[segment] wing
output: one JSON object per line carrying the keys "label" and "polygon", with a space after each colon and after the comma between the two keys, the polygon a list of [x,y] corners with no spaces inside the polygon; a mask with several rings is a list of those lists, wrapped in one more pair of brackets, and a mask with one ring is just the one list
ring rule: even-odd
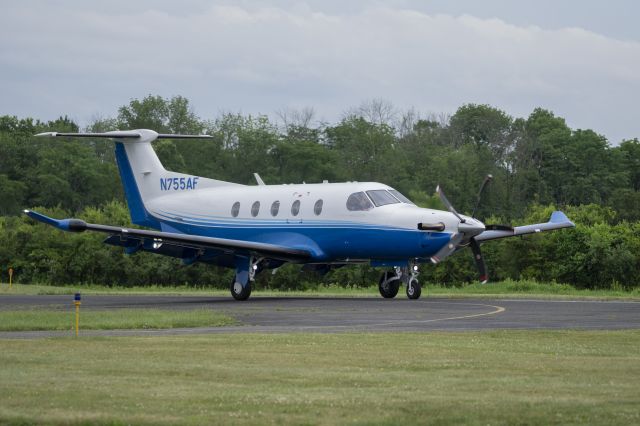
{"label": "wing", "polygon": [[119,227],[88,223],[79,219],[69,219],[57,220],[30,210],[24,210],[25,214],[36,220],[65,231],[76,232],[92,231],[110,234],[105,243],[127,247],[129,252],[134,252],[137,248],[141,248],[172,256],[176,253],[187,251],[195,252],[210,249],[218,250],[226,254],[253,255],[272,259],[298,263],[310,260],[312,256],[311,252],[307,250],[265,243],[193,235]]}
{"label": "wing", "polygon": [[555,211],[548,222],[536,224],[514,227],[513,230],[487,230],[474,237],[475,241],[482,242],[503,238],[523,235],[566,228],[575,227],[575,224],[569,220],[567,216],[562,211]]}

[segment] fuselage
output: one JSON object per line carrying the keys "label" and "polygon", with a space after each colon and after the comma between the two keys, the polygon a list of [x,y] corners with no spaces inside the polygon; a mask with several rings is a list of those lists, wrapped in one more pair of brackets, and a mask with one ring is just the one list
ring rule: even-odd
{"label": "fuselage", "polygon": [[[146,201],[146,208],[160,223],[162,230],[207,236],[264,242],[311,250],[315,261],[322,262],[394,261],[412,258],[426,260],[446,244],[458,229],[460,221],[450,212],[418,207],[389,186],[374,182],[243,186],[239,185],[197,189],[167,193]],[[445,228],[440,232],[418,230],[418,223],[443,223]]]}

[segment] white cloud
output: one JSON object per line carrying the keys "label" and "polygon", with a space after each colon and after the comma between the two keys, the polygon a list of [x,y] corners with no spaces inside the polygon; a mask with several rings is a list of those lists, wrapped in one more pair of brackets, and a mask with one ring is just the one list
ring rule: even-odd
{"label": "white cloud", "polygon": [[154,2],[132,5],[122,2],[110,3],[112,8],[77,2],[66,3],[48,2],[5,5],[0,25],[0,113],[49,118],[66,113],[85,122],[95,114],[110,115],[134,96],[181,94],[190,98],[201,117],[214,117],[220,109],[270,113],[285,106],[312,106],[328,120],[334,120],[347,108],[370,98],[386,98],[400,107],[414,106],[425,112],[452,112],[465,102],[489,103],[517,116],[528,115],[536,105],[552,109],[575,127],[596,129],[615,142],[624,137],[640,136],[640,129],[634,108],[640,93],[640,42],[620,41],[578,28],[546,29],[534,26],[516,26],[498,19],[482,19],[468,15],[453,16],[377,5],[365,6],[350,14],[326,13],[305,4],[287,8],[249,2],[220,4],[204,2],[190,3],[177,13],[171,5]]}

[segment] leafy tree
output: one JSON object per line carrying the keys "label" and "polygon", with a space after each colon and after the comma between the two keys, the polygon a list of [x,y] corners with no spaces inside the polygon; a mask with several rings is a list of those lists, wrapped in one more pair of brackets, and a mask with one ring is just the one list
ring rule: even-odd
{"label": "leafy tree", "polygon": [[459,108],[451,118],[449,129],[453,146],[459,147],[465,144],[471,144],[478,148],[488,147],[497,163],[503,163],[513,147],[514,135],[512,131],[513,119],[504,112],[488,105],[467,104]]}
{"label": "leafy tree", "polygon": [[215,139],[227,152],[224,158],[224,163],[217,163],[222,170],[222,174],[228,180],[247,184],[255,182],[253,173],[259,173],[267,182],[274,183],[280,181],[276,173],[276,167],[270,154],[280,139],[276,126],[265,116],[254,117],[250,116],[244,117],[238,114],[231,114],[227,113],[214,122],[209,131]]}
{"label": "leafy tree", "polygon": [[393,185],[398,181],[398,177],[404,172],[401,162],[402,156],[396,155],[398,151],[394,144],[395,140],[394,129],[386,124],[376,124],[366,121],[363,117],[352,116],[343,120],[337,125],[326,129],[327,144],[329,148],[340,153],[337,157],[338,165],[342,170],[348,171],[348,178],[360,181],[379,181],[384,180]]}
{"label": "leafy tree", "polygon": [[118,113],[117,122],[120,129],[138,129],[143,128],[155,130],[159,133],[172,133],[199,134],[203,129],[203,125],[190,107],[189,102],[186,98],[179,96],[175,96],[170,99],[166,99],[160,96],[155,96],[149,95],[140,101],[136,99],[131,100],[128,106],[123,106],[119,108]]}

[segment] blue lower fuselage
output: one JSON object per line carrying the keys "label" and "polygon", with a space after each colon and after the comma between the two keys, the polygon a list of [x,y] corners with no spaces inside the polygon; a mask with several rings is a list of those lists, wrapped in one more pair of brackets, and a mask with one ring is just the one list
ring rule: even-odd
{"label": "blue lower fuselage", "polygon": [[405,260],[414,258],[427,259],[433,255],[450,240],[451,233],[429,232],[376,225],[332,222],[328,223],[272,221],[244,223],[240,224],[229,221],[220,221],[197,219],[158,217],[162,230],[210,237],[261,242],[308,250],[313,254],[313,262],[326,262],[346,260]]}

